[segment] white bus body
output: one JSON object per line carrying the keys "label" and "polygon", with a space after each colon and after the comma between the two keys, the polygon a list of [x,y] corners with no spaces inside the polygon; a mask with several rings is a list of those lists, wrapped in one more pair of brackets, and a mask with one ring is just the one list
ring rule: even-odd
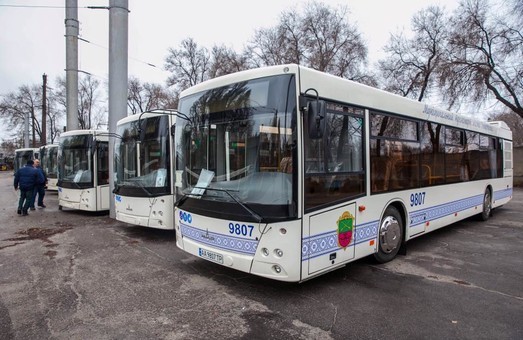
{"label": "white bus body", "polygon": [[60,211],[64,207],[78,210],[93,211],[102,211],[109,210],[110,196],[109,192],[108,147],[108,132],[92,130],[72,130],[61,134],[60,139],[58,153],[58,189],[59,207]]}
{"label": "white bus body", "polygon": [[58,177],[58,144],[48,144],[40,147],[39,152],[41,164],[42,169],[44,170],[47,176],[48,181],[47,186],[47,190],[52,191],[57,191],[58,189],[57,185]]}
{"label": "white bus body", "polygon": [[14,174],[20,168],[26,165],[27,161],[30,160],[38,159],[39,157],[39,148],[21,148],[15,150],[14,165]]}
{"label": "white bus body", "polygon": [[176,246],[194,255],[245,272],[282,281],[303,281],[343,266],[352,261],[371,255],[379,262],[391,261],[407,241],[473,215],[488,218],[492,209],[506,204],[512,197],[512,134],[502,122],[487,123],[441,110],[370,87],[296,65],[283,65],[244,71],[203,82],[180,93],[179,111],[189,117],[189,121],[176,120],[177,169],[175,183],[182,197],[175,208]]}
{"label": "white bus body", "polygon": [[170,230],[174,230],[173,214],[174,198],[171,160],[173,147],[171,128],[174,124],[174,116],[170,115],[168,111],[158,111],[138,114],[121,119],[117,124],[117,136],[115,146],[114,168],[115,172],[115,215],[116,219],[130,224],[153,228]]}

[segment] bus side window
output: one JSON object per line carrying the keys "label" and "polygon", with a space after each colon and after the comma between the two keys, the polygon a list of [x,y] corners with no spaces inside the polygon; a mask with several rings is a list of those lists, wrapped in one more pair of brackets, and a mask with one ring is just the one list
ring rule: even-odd
{"label": "bus side window", "polygon": [[376,193],[392,190],[415,188],[419,186],[420,164],[420,148],[418,126],[417,122],[377,113],[371,113],[371,139],[370,144],[371,148],[370,152],[371,160],[371,192]]}
{"label": "bus side window", "polygon": [[365,189],[363,152],[363,109],[327,102],[325,120],[325,132],[322,138],[309,138],[308,131],[305,131],[305,160],[304,164],[305,186],[305,206],[307,210],[337,201],[348,200],[364,193]]}

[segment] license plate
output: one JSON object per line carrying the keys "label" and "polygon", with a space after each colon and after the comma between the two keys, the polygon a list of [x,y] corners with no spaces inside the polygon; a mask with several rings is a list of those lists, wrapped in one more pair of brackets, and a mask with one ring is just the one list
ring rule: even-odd
{"label": "license plate", "polygon": [[199,256],[206,259],[216,263],[223,264],[223,257],[222,255],[205,249],[199,248]]}

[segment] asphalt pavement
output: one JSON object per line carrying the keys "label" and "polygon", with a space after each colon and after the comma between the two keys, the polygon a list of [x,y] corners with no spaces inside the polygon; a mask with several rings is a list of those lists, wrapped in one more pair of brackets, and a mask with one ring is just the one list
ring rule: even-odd
{"label": "asphalt pavement", "polygon": [[175,246],[175,232],[141,228],[113,220],[106,214],[97,214],[65,209],[59,212],[56,193],[47,192],[45,199],[47,208],[33,211],[26,218],[16,214],[18,194],[12,187],[12,172],[1,172],[0,178],[0,339],[523,339],[523,189],[515,189],[513,201],[493,213],[493,217],[485,223],[473,218],[457,223],[409,242],[406,255],[380,266],[368,258],[359,260],[343,268],[300,284],[282,283],[231,270],[185,253]]}

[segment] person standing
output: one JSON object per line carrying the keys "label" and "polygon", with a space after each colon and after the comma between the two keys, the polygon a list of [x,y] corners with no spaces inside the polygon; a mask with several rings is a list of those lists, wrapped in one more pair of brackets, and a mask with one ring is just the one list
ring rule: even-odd
{"label": "person standing", "polygon": [[32,165],[34,164],[33,160],[28,160],[25,166],[21,168],[15,173],[14,182],[14,187],[17,191],[20,187],[20,195],[17,212],[17,213],[27,217],[28,214],[28,210],[32,203],[34,192],[34,188],[38,180],[43,181],[41,175],[37,169]]}
{"label": "person standing", "polygon": [[[41,176],[42,177],[39,176],[40,179],[43,178],[43,182],[37,181],[37,182],[34,188],[34,192],[33,197],[32,204],[30,208],[31,210],[35,210],[35,203],[37,202],[39,207],[45,208],[46,207],[43,202],[43,199],[45,195],[45,188],[47,184],[47,176],[45,172],[41,166],[40,167],[40,162],[38,159],[34,160],[34,166],[39,172]],[[38,194],[38,201],[36,201],[36,198]]]}

